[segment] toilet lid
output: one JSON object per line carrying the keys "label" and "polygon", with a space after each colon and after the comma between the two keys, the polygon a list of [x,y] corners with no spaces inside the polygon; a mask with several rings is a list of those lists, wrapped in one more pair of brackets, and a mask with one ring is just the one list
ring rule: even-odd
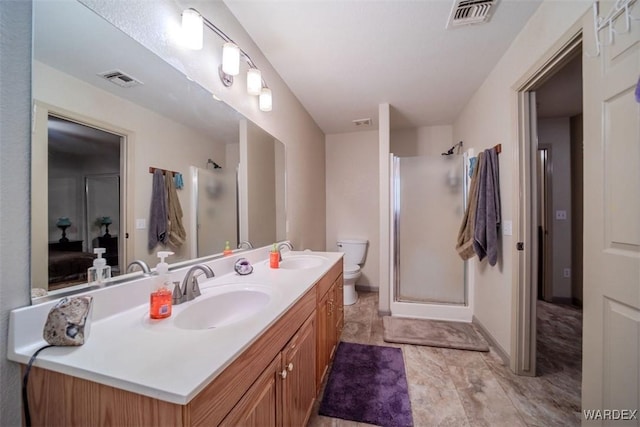
{"label": "toilet lid", "polygon": [[349,265],[345,264],[344,267],[344,273],[356,273],[360,270],[360,266],[359,266],[355,264],[351,264]]}

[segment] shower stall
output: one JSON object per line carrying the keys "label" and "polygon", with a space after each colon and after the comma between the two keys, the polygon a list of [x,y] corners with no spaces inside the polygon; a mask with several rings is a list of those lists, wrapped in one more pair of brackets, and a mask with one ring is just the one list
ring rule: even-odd
{"label": "shower stall", "polygon": [[472,313],[467,263],[460,258],[455,248],[459,228],[463,218],[468,184],[467,155],[442,153],[446,155],[433,155],[410,157],[397,157],[391,154],[391,201],[392,205],[391,226],[391,313],[395,316],[461,321],[471,321]]}

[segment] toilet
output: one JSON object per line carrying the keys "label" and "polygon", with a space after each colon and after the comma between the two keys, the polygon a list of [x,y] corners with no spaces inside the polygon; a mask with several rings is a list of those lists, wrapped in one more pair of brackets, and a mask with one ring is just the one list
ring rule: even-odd
{"label": "toilet", "polygon": [[343,275],[344,285],[343,289],[344,295],[344,305],[351,305],[356,303],[358,298],[355,288],[356,282],[361,275],[360,265],[364,264],[366,256],[368,240],[356,239],[343,239],[337,241],[338,250],[344,253],[343,264]]}

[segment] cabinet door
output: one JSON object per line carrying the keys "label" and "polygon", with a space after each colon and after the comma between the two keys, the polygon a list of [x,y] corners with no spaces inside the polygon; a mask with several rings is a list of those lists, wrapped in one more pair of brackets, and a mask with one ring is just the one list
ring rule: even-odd
{"label": "cabinet door", "polygon": [[316,380],[315,376],[316,356],[315,315],[311,315],[301,327],[282,352],[282,391],[283,425],[296,427],[306,425],[311,413],[316,394]]}
{"label": "cabinet door", "polygon": [[337,347],[337,340],[338,338],[336,328],[338,313],[336,302],[336,283],[334,282],[328,292],[329,299],[327,303],[328,305],[328,328],[327,332],[328,340],[327,346],[328,350],[328,364],[334,356],[334,353]]}
{"label": "cabinet door", "polygon": [[329,350],[329,338],[328,333],[330,329],[329,306],[328,302],[329,298],[329,292],[327,292],[318,303],[316,315],[317,346],[316,377],[317,393],[319,390],[321,385],[329,363],[329,359],[330,355]]}
{"label": "cabinet door", "polygon": [[335,305],[336,337],[336,341],[339,343],[344,324],[344,294],[343,275],[340,275],[336,280],[335,289],[335,301],[336,301]]}
{"label": "cabinet door", "polygon": [[280,375],[281,373],[282,357],[280,352],[225,418],[220,425],[225,426],[259,427],[276,426],[280,426],[282,421],[281,404],[282,399],[280,383],[282,380]]}

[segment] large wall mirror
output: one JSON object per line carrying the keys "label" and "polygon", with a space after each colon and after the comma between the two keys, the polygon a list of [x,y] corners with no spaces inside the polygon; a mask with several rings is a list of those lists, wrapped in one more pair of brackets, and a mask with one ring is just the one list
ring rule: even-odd
{"label": "large wall mirror", "polygon": [[255,248],[286,238],[285,199],[285,152],[283,144],[222,102],[215,100],[209,92],[77,1],[56,2],[36,0],[33,6],[34,19],[33,78],[34,125],[32,140],[32,211],[31,254],[32,288],[49,292],[86,285],[86,269],[92,265],[94,248],[103,247],[114,275],[125,274],[130,261],[143,260],[153,267],[156,262],[155,252],[165,248],[161,245],[149,249],[149,224],[152,188],[152,168],[161,169],[165,178],[184,184],[177,191],[187,236],[183,245],[168,248],[176,253],[169,262],[182,262],[221,253],[227,240],[234,249],[242,241],[250,241]]}

